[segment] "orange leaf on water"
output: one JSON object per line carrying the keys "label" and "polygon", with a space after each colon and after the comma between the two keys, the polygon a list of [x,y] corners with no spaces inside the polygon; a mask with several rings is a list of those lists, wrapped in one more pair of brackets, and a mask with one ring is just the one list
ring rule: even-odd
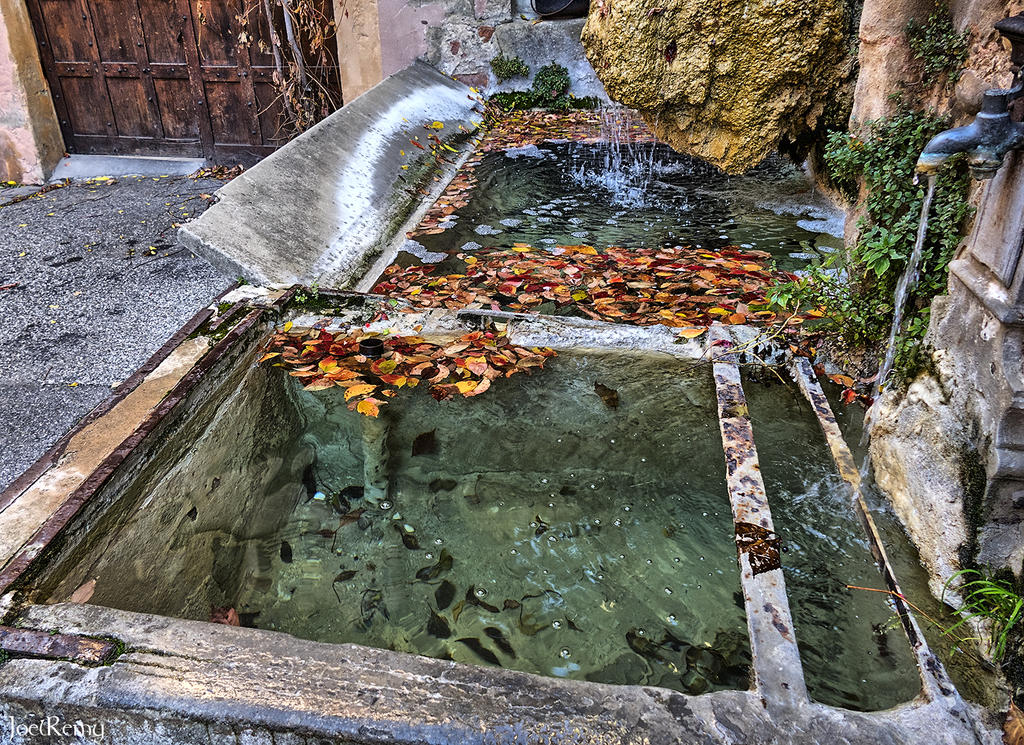
{"label": "orange leaf on water", "polygon": [[699,327],[684,327],[679,330],[679,335],[687,339],[693,339],[703,334],[708,329]]}
{"label": "orange leaf on water", "polygon": [[362,384],[358,385],[355,385],[348,388],[345,393],[345,400],[347,401],[354,397],[368,394],[372,392],[376,389],[376,386],[369,384]]}

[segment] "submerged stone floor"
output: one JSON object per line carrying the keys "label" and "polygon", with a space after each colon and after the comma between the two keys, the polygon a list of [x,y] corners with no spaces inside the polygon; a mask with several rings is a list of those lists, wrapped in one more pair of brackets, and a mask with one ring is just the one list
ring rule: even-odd
{"label": "submerged stone floor", "polygon": [[110,394],[111,388],[140,366],[176,329],[232,282],[176,242],[176,225],[200,214],[213,202],[210,196],[223,182],[209,178],[125,176],[76,182],[31,195],[0,192],[0,235],[4,236],[0,277],[0,309],[6,321],[0,326],[0,420],[5,456],[0,464],[0,491],[7,486],[76,422]]}

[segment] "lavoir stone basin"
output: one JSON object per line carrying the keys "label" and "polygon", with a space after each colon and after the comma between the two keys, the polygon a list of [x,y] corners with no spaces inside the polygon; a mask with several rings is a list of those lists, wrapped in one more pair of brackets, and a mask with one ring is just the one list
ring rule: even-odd
{"label": "lavoir stone basin", "polygon": [[[13,555],[2,572],[10,660],[0,667],[2,711],[20,716],[99,716],[146,742],[218,742],[223,733],[324,738],[341,742],[707,742],[795,741],[916,742],[931,717],[960,712],[947,742],[970,742],[975,714],[959,697],[922,639],[908,645],[883,594],[849,593],[844,584],[885,586],[814,411],[793,385],[767,384],[764,370],[743,382],[754,394],[746,411],[736,362],[716,352],[713,376],[706,342],[683,342],[663,327],[639,329],[585,320],[474,312],[379,315],[379,297],[322,293],[317,315],[294,305],[294,291],[267,293],[241,287],[191,323],[101,411],[4,494],[3,535]],[[338,390],[309,392],[280,368],[258,363],[270,332],[286,323],[450,339],[485,325],[504,329],[516,345],[556,348],[544,370],[497,381],[484,396],[436,402],[423,390],[404,391],[375,421],[347,409]],[[754,438],[768,460],[791,465],[767,470],[760,523],[774,519],[783,570],[758,564],[767,555],[737,538],[741,516],[749,520],[754,446],[733,439],[752,420],[785,421],[786,438]],[[388,482],[385,498],[370,498],[365,481],[369,452],[382,453]],[[88,433],[104,433],[96,454],[76,445]],[[728,331],[736,344],[755,332],[739,326]],[[805,444],[798,454],[787,444],[794,435]]]}

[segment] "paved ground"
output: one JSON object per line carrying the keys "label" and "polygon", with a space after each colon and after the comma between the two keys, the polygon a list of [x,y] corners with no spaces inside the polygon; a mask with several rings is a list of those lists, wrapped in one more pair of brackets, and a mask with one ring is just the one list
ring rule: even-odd
{"label": "paved ground", "polygon": [[[146,176],[78,182],[0,207],[0,463],[0,490],[9,484],[79,419],[109,394],[111,387],[141,365],[179,327],[232,281],[177,244],[175,225],[203,212],[220,180]],[[0,188],[0,206],[17,194],[14,190]]]}

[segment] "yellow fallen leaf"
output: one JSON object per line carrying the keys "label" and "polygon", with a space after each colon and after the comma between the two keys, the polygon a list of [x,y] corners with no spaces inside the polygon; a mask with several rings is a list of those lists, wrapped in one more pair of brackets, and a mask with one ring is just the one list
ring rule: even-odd
{"label": "yellow fallen leaf", "polygon": [[345,393],[345,400],[347,401],[354,397],[371,393],[375,390],[376,386],[369,384],[361,384],[348,387]]}
{"label": "yellow fallen leaf", "polygon": [[281,354],[278,352],[272,352],[266,354],[262,356],[258,362],[258,364],[266,361],[275,357],[279,356]]}
{"label": "yellow fallen leaf", "polygon": [[679,335],[687,339],[693,339],[703,334],[707,330],[706,328],[692,327],[684,327],[679,330]]}
{"label": "yellow fallen leaf", "polygon": [[376,401],[372,399],[364,399],[357,404],[357,411],[361,414],[367,416],[376,418],[379,414],[379,407]]}
{"label": "yellow fallen leaf", "polygon": [[291,330],[293,326],[293,322],[290,321],[285,323],[283,327],[283,331],[286,333]]}
{"label": "yellow fallen leaf", "polygon": [[468,395],[476,389],[477,385],[477,381],[471,380],[464,380],[456,383],[455,385],[459,392],[464,395]]}

